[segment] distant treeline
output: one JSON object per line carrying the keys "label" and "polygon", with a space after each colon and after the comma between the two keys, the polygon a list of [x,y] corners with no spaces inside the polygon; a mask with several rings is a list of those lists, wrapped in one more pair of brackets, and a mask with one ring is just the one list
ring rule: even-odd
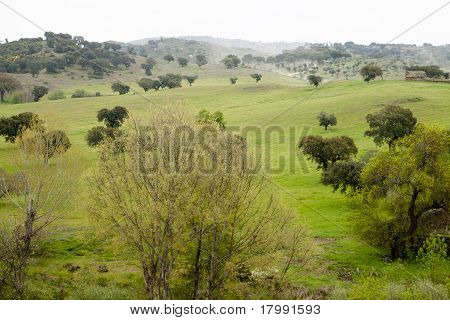
{"label": "distant treeline", "polygon": [[118,43],[108,42],[103,43],[95,42],[90,42],[79,36],[73,37],[69,34],[45,32],[45,40],[42,38],[26,38],[11,42],[0,44],[0,72],[15,73],[30,73],[35,76],[45,69],[47,73],[59,73],[67,67],[78,65],[83,69],[90,70],[94,76],[100,76],[113,70],[122,65],[127,68],[136,62],[128,53],[122,50],[122,45]]}

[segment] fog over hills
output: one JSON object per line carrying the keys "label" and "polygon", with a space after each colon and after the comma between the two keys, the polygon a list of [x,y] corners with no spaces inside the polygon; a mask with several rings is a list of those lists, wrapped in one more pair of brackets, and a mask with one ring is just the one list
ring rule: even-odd
{"label": "fog over hills", "polygon": [[[303,42],[258,42],[239,39],[227,39],[218,37],[206,36],[178,36],[177,39],[190,40],[211,44],[217,46],[228,48],[242,49],[246,49],[258,52],[264,55],[275,55],[281,53],[285,50],[291,50],[303,45]],[[130,44],[141,45],[147,44],[148,40],[155,40],[160,39],[155,37],[146,38],[132,41],[131,40]]]}

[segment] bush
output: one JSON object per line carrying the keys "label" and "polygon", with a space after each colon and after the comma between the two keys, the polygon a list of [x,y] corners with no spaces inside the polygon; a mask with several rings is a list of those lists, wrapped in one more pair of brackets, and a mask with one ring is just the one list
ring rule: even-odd
{"label": "bush", "polygon": [[52,92],[48,95],[48,99],[51,100],[57,100],[64,99],[66,98],[65,93],[61,90],[57,90]]}
{"label": "bush", "polygon": [[83,89],[77,89],[72,95],[71,97],[74,98],[80,98],[89,97],[89,94]]}
{"label": "bush", "polygon": [[10,100],[9,98],[10,103],[15,104],[19,104],[23,102],[24,102],[23,99],[23,94],[20,92],[16,92],[12,94]]}

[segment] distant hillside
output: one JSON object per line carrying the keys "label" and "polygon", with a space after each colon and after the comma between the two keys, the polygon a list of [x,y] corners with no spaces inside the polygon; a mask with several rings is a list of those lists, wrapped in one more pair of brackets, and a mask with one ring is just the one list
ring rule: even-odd
{"label": "distant hillside", "polygon": [[224,47],[231,47],[249,49],[253,50],[258,51],[267,55],[273,55],[281,53],[285,50],[291,50],[303,45],[305,43],[297,42],[256,42],[238,39],[229,39],[219,38],[207,36],[181,36],[178,38],[189,40],[193,40],[200,41]]}
{"label": "distant hillside", "polygon": [[242,47],[224,46],[217,44],[199,40],[192,39],[188,39],[184,37],[166,38],[160,37],[162,38],[146,38],[129,42],[128,46],[137,46],[137,52],[162,58],[163,56],[168,54],[185,57],[193,56],[200,53],[208,56],[211,61],[218,62],[225,56],[229,54],[234,54],[241,57],[247,54],[251,54],[255,56],[267,55],[268,54],[248,47]]}

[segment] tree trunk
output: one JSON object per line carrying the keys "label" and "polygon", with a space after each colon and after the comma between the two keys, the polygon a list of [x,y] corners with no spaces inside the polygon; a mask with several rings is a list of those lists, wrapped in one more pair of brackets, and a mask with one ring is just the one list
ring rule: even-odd
{"label": "tree trunk", "polygon": [[215,278],[215,258],[216,260],[215,253],[215,249],[217,238],[217,225],[214,229],[213,233],[213,237],[211,245],[210,262],[209,278],[208,285],[209,286],[208,291],[208,298],[211,300],[215,299],[214,298]]}
{"label": "tree trunk", "polygon": [[410,202],[408,209],[408,215],[410,222],[410,224],[408,232],[409,240],[411,245],[414,245],[414,238],[416,231],[418,227],[418,215],[416,215],[415,210],[415,204],[420,191],[416,189],[415,188],[411,197]]}
{"label": "tree trunk", "polygon": [[194,280],[193,300],[196,300],[198,296],[199,283],[200,279],[200,260],[202,249],[202,230],[200,230],[197,241],[197,245],[195,261]]}
{"label": "tree trunk", "polygon": [[0,91],[0,101],[3,102],[4,102],[4,97],[5,91]]}

